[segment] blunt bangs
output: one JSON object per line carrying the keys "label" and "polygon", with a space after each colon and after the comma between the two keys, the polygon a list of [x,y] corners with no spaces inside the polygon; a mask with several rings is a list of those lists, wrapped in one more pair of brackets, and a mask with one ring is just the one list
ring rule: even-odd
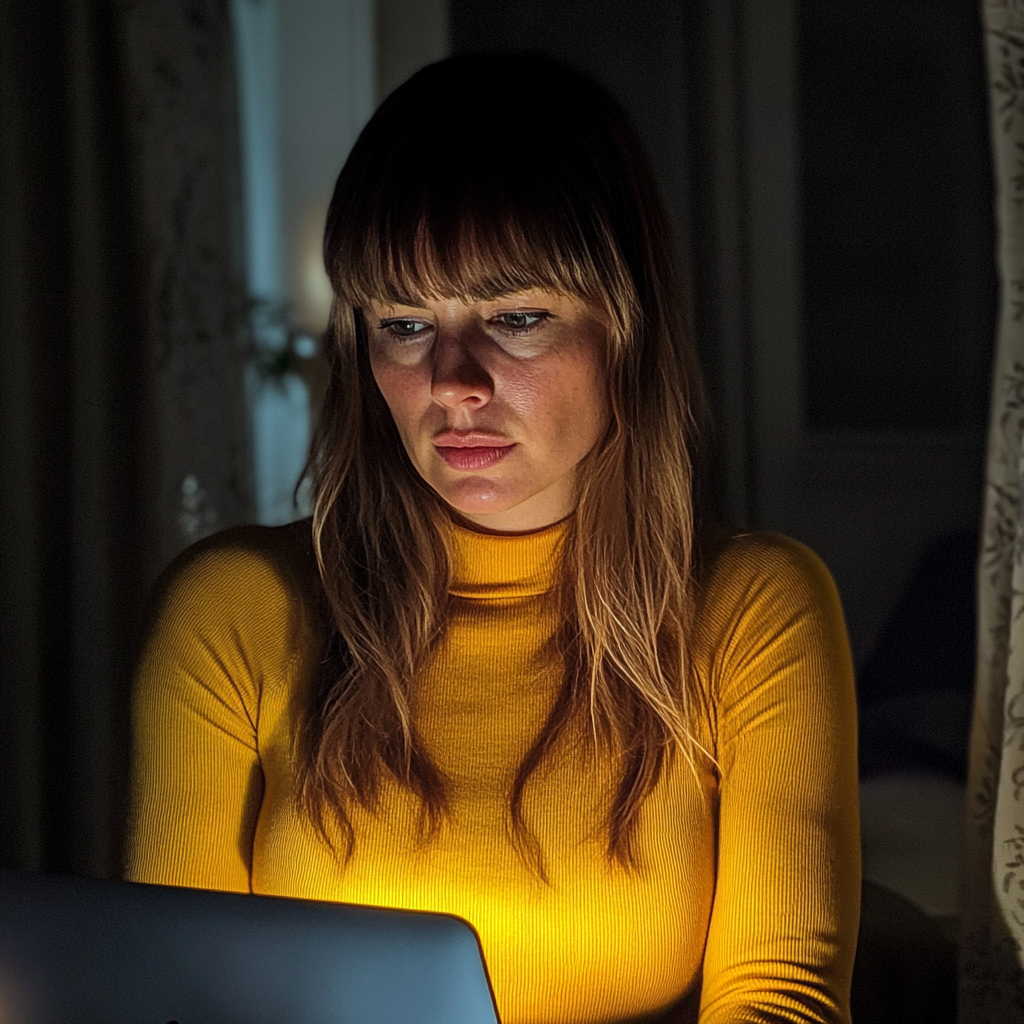
{"label": "blunt bangs", "polygon": [[427,298],[488,299],[536,287],[583,298],[605,309],[621,337],[629,336],[642,302],[635,281],[643,274],[640,256],[644,232],[628,199],[636,170],[620,158],[624,148],[616,137],[633,131],[613,100],[597,87],[543,58],[523,56],[499,58],[460,57],[423,69],[388,98],[362,132],[337,182],[325,237],[325,263],[339,302],[361,308],[371,300],[417,305]]}

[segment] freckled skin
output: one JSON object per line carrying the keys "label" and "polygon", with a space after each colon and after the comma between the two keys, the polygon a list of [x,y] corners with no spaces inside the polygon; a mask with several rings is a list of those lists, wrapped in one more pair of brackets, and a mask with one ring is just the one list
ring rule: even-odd
{"label": "freckled skin", "polygon": [[[502,532],[538,530],[565,517],[574,509],[576,468],[605,432],[609,418],[604,366],[607,329],[604,313],[583,300],[538,288],[495,299],[466,303],[456,299],[424,299],[423,307],[372,303],[364,310],[369,333],[371,369],[415,468],[440,497],[465,518],[485,528]],[[472,452],[449,447],[453,437],[472,443],[491,464],[471,467],[453,463],[472,461]]]}

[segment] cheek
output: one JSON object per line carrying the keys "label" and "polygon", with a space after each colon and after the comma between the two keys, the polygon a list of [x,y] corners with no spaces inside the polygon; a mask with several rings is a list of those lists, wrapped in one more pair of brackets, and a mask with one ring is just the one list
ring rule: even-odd
{"label": "cheek", "polygon": [[610,403],[608,399],[606,375],[603,366],[598,364],[596,352],[592,348],[587,353],[588,358],[581,359],[575,368],[575,373],[566,375],[566,379],[570,381],[573,393],[569,403],[574,407],[581,431],[593,432],[602,430],[607,423],[610,416]]}
{"label": "cheek", "polygon": [[[610,414],[603,377],[589,367],[566,366],[549,378],[549,386],[533,396],[538,417],[548,424],[549,439],[555,450],[553,454],[561,460],[576,462],[588,452],[604,433]],[[558,382],[554,388],[550,387],[550,380]]]}
{"label": "cheek", "polygon": [[595,445],[604,433],[609,420],[610,412],[604,389],[599,382],[589,382],[584,386],[579,387],[570,403],[573,411],[571,418],[570,427],[575,444],[581,451],[581,457]]}
{"label": "cheek", "polygon": [[371,359],[371,370],[374,379],[400,430],[415,414],[421,399],[420,393],[422,389],[418,374],[415,369],[391,362]]}

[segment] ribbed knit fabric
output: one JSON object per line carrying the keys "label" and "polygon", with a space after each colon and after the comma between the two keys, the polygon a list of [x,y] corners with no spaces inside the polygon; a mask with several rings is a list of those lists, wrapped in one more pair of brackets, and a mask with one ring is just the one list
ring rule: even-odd
{"label": "ribbed knit fabric", "polygon": [[135,880],[449,912],[468,919],[480,933],[503,1024],[621,1021],[656,1013],[683,996],[700,997],[700,1022],[846,1021],[859,900],[859,851],[853,684],[845,631],[835,588],[820,560],[796,542],[772,535],[720,535],[704,544],[701,592],[692,655],[706,699],[692,729],[716,761],[698,758],[695,772],[678,757],[644,805],[638,834],[639,870],[610,864],[602,827],[613,773],[581,743],[566,743],[528,784],[524,813],[544,852],[549,880],[543,881],[508,841],[508,793],[514,770],[544,721],[560,678],[546,645],[554,624],[550,592],[563,525],[525,536],[493,536],[454,528],[453,615],[445,638],[415,692],[414,713],[433,758],[452,781],[451,813],[433,840],[419,838],[417,801],[387,780],[377,815],[354,809],[356,848],[347,865],[338,859],[296,810],[292,741],[321,656],[313,571],[298,527],[230,531],[191,549],[171,568],[139,668],[134,705],[133,805],[126,875]]}

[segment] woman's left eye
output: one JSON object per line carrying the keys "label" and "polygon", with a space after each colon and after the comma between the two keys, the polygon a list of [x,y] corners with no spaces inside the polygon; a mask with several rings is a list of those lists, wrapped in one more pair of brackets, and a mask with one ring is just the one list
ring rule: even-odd
{"label": "woman's left eye", "polygon": [[542,321],[548,318],[549,314],[541,311],[516,311],[498,314],[492,319],[502,326],[510,330],[517,332],[528,330],[534,327]]}

